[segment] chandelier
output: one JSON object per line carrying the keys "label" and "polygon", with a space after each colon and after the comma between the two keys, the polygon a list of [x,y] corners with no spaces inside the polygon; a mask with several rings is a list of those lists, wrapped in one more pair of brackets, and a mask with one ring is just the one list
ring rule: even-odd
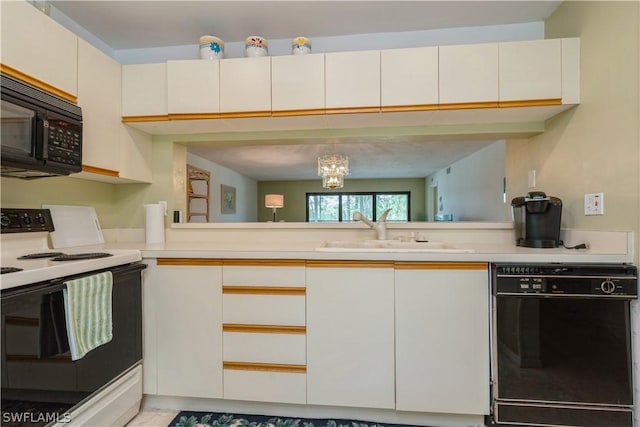
{"label": "chandelier", "polygon": [[349,174],[349,161],[348,157],[335,154],[331,155],[326,155],[318,158],[318,175],[323,177],[323,188],[327,188],[331,189],[342,188],[344,185],[344,176]]}

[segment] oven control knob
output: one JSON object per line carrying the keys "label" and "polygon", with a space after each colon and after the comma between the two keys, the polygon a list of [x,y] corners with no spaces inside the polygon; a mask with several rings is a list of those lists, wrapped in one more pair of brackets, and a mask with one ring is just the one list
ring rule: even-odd
{"label": "oven control knob", "polygon": [[32,218],[29,216],[25,215],[23,218],[23,222],[28,225],[30,225],[32,222]]}
{"label": "oven control knob", "polygon": [[11,221],[9,217],[4,215],[2,215],[0,221],[1,226],[4,227],[8,227],[11,223]]}
{"label": "oven control knob", "polygon": [[601,290],[606,294],[611,294],[616,290],[616,286],[614,282],[608,279],[604,281],[603,281],[600,286]]}

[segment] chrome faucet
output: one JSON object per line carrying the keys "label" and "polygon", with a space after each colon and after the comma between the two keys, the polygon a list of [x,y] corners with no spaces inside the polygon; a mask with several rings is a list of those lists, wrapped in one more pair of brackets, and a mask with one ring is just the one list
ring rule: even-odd
{"label": "chrome faucet", "polygon": [[355,221],[361,221],[377,232],[377,240],[386,240],[386,219],[388,214],[392,209],[385,210],[376,223],[373,222],[367,218],[358,211],[353,213],[352,219]]}

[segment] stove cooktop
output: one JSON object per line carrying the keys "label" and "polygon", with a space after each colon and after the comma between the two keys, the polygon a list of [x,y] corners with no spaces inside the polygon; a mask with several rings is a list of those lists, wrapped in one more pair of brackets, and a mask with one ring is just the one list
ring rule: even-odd
{"label": "stove cooktop", "polygon": [[96,245],[65,248],[61,250],[49,248],[49,232],[54,230],[49,209],[10,209],[2,208],[0,220],[1,229],[0,240],[2,247],[0,265],[2,269],[0,283],[2,290],[15,287],[57,279],[134,262],[141,260],[140,250],[105,250],[104,245]]}

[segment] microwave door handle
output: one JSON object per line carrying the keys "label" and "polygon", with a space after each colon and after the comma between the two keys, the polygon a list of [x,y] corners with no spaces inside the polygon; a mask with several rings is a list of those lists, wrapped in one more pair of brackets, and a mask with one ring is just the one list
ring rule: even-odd
{"label": "microwave door handle", "polygon": [[46,160],[48,157],[48,128],[49,124],[48,119],[46,113],[38,113],[36,119],[36,141],[42,141],[42,144],[35,144],[35,158],[39,160]]}

